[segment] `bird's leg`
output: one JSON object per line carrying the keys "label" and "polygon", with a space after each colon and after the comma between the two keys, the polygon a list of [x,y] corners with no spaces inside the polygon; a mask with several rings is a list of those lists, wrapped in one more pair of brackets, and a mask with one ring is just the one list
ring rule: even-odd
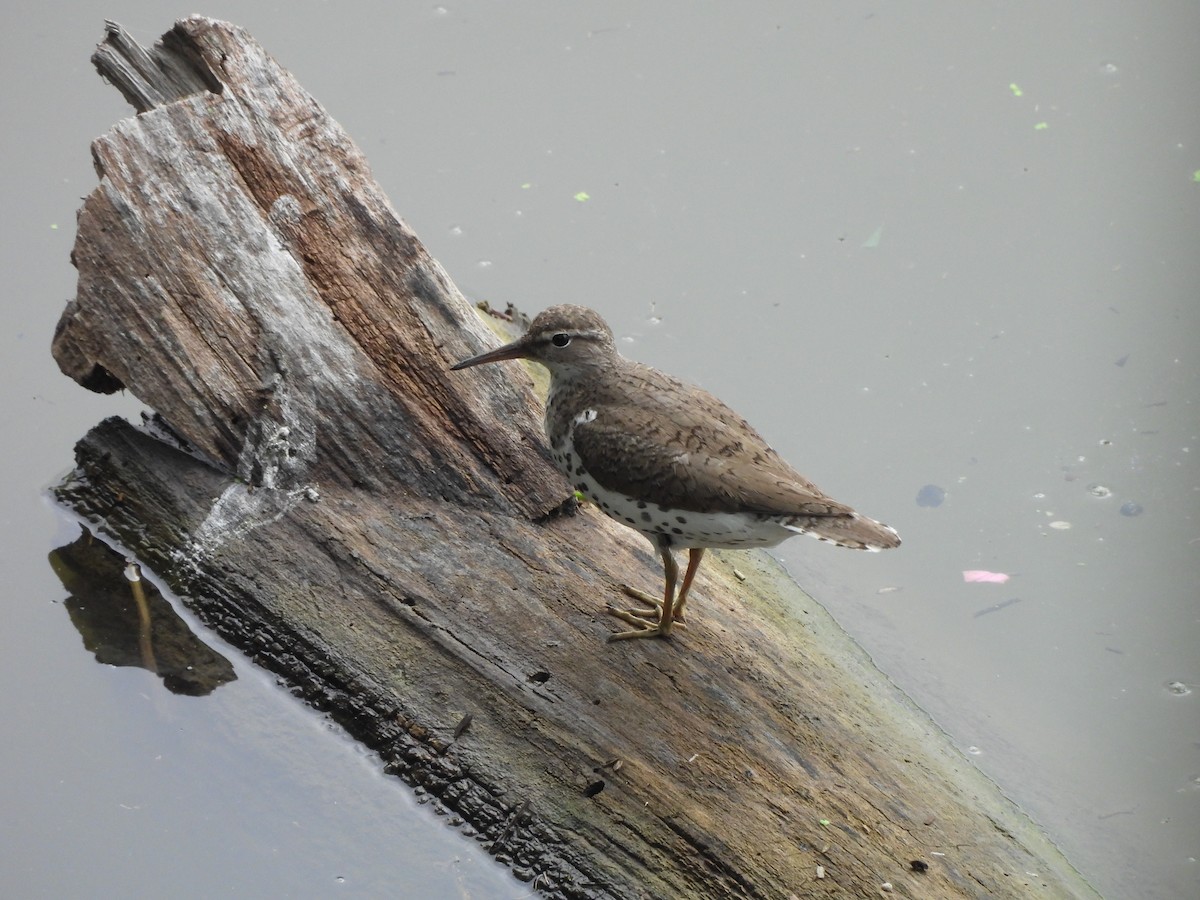
{"label": "bird's leg", "polygon": [[[691,548],[689,552],[689,562],[681,585],[674,602],[673,622],[677,624],[685,624],[684,610],[691,585],[703,558],[705,548]],[[624,611],[644,622],[656,624],[661,616],[662,604],[659,600],[648,593],[627,585],[622,585],[622,592],[646,604],[646,609]]]}
{"label": "bird's leg", "polygon": [[702,547],[692,547],[689,552],[689,561],[674,607],[674,622],[679,623],[684,623],[684,611],[689,591],[706,549]]}
{"label": "bird's leg", "polygon": [[678,578],[678,567],[670,547],[670,538],[663,534],[656,542],[663,562],[665,579],[664,598],[662,603],[642,592],[623,585],[624,592],[649,604],[647,608],[630,610],[620,609],[609,603],[608,610],[612,615],[638,627],[634,630],[610,634],[607,640],[612,641],[632,638],[668,636],[675,621],[675,597]]}

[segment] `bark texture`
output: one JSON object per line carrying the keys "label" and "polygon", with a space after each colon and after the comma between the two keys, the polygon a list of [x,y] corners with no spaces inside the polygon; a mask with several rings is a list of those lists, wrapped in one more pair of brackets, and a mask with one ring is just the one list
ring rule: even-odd
{"label": "bark texture", "polygon": [[104,422],[78,444],[76,471],[57,495],[132,550],[207,622],[378,751],[391,769],[450,810],[458,823],[547,895],[562,898],[865,896],[949,897],[1092,896],[1089,888],[1030,823],[1004,799],[765,556],[730,555],[749,577],[742,584],[725,563],[709,564],[696,582],[688,629],[673,640],[608,643],[604,604],[621,580],[656,588],[661,574],[648,542],[589,509],[573,514],[569,487],[548,461],[532,382],[516,363],[451,374],[446,366],[495,342],[488,328],[389,205],[357,148],[315,100],[244,31],[197,16],[180,22],[153,49],[141,49],[114,25],[94,59],[138,111],[92,146],[100,184],[83,205],[73,257],[80,285],[56,332],[52,349],[63,371],[94,390],[128,389],[161,415],[180,444],[115,419]]}

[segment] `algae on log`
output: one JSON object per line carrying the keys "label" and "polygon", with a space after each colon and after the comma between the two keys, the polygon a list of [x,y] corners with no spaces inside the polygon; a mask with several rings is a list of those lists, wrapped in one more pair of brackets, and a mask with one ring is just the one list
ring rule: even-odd
{"label": "algae on log", "polygon": [[949,745],[809,600],[760,555],[736,555],[751,577],[741,584],[719,563],[698,578],[690,629],[671,640],[606,644],[605,600],[623,579],[658,585],[658,561],[643,538],[589,509],[570,516],[570,488],[550,463],[541,438],[540,403],[517,365],[450,374],[447,364],[493,344],[490,332],[382,195],[358,149],[317,103],[244,30],[192,16],[144,51],[113,24],[94,61],[140,112],[93,144],[100,183],[82,208],[75,251],[80,285],[57,330],[52,349],[63,371],[93,390],[127,388],[160,415],[182,447],[116,419],[103,422],[78,444],[76,470],[56,495],[132,550],[208,623],[375,749],[392,771],[431,794],[519,875],[553,898],[869,896],[951,897],[1092,896],[1090,890],[1047,840]]}

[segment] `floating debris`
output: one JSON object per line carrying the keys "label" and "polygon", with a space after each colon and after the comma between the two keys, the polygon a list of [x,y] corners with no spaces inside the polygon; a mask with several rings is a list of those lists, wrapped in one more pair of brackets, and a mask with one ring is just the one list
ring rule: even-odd
{"label": "floating debris", "polygon": [[1002,584],[1007,582],[1011,578],[1008,574],[983,570],[964,570],[962,573],[964,582],[971,583],[991,583]]}
{"label": "floating debris", "polygon": [[1120,515],[1127,517],[1135,517],[1141,515],[1144,510],[1141,504],[1133,501],[1129,501],[1122,505],[1119,510]]}
{"label": "floating debris", "polygon": [[946,494],[945,490],[939,486],[932,484],[927,484],[920,489],[916,496],[916,502],[918,506],[929,508],[935,508],[940,506],[944,501]]}

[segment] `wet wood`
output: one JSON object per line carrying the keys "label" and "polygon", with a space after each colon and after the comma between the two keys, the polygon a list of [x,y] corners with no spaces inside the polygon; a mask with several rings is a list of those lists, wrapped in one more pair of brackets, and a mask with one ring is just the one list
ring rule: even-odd
{"label": "wet wood", "polygon": [[139,111],[93,144],[100,183],[82,208],[74,256],[80,288],[62,318],[52,349],[64,372],[94,390],[128,389],[157,412],[184,446],[162,440],[165,430],[106,420],[79,443],[77,471],[57,491],[61,498],[135,553],[213,627],[338,720],[537,890],[554,897],[1091,896],[1089,889],[1030,823],[973,770],[810,601],[763,556],[731,553],[745,582],[723,563],[706,567],[694,590],[688,629],[670,641],[603,642],[614,626],[602,610],[621,580],[656,587],[660,568],[647,542],[589,509],[571,515],[570,489],[548,461],[532,381],[516,363],[451,374],[447,364],[496,343],[488,328],[389,205],[359,151],[323,109],[242,30],[196,16],[181,22],[155,47],[144,51],[113,26],[96,62]]}

